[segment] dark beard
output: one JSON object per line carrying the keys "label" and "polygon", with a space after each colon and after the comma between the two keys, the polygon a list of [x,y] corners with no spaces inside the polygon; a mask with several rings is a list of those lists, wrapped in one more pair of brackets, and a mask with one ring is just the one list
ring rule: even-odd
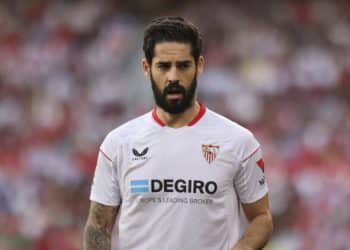
{"label": "dark beard", "polygon": [[[151,80],[153,93],[156,104],[168,113],[173,114],[178,114],[182,113],[189,108],[192,104],[195,95],[197,84],[196,74],[190,86],[187,91],[183,86],[180,85],[178,81],[169,83],[162,92],[157,86],[153,78],[152,71],[150,75],[151,76]],[[168,93],[181,93],[183,97],[179,100],[167,100],[166,98]]]}

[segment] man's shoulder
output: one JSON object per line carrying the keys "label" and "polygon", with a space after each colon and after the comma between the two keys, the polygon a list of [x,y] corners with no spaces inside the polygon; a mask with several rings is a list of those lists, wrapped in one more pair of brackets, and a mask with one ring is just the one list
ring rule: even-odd
{"label": "man's shoulder", "polygon": [[245,137],[249,137],[253,135],[251,131],[247,128],[232,120],[212,110],[208,109],[208,115],[204,125],[210,127],[215,128],[215,131],[233,136],[236,138]]}
{"label": "man's shoulder", "polygon": [[220,140],[227,143],[231,147],[231,151],[235,154],[236,159],[240,161],[244,159],[249,155],[260,147],[259,143],[256,139],[254,135],[250,130],[222,115],[215,112],[211,110],[208,110],[208,115],[204,125],[202,126],[207,126],[208,129],[204,130],[209,132]]}
{"label": "man's shoulder", "polygon": [[142,115],[132,119],[124,123],[110,131],[107,135],[105,139],[106,140],[115,140],[122,141],[130,137],[132,137],[136,135],[141,133],[145,133],[147,130],[151,130],[155,128],[154,123],[152,123],[151,116],[151,112],[149,112]]}

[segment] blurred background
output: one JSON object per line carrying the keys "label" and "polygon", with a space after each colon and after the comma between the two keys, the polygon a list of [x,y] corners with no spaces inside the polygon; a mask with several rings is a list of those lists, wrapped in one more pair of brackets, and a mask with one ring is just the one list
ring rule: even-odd
{"label": "blurred background", "polygon": [[205,73],[199,78],[199,97],[209,107],[251,129],[262,144],[270,189],[271,207],[275,221],[275,232],[266,250],[350,250],[350,40],[350,1],[253,1],[137,0],[133,1],[31,0],[0,0],[0,250],[75,250],[81,248],[82,232],[87,217],[89,191],[99,146],[107,132],[128,120],[151,110],[153,106],[150,84],[143,76],[141,68],[143,28],[152,17],[163,15],[182,15],[200,27],[204,37]]}

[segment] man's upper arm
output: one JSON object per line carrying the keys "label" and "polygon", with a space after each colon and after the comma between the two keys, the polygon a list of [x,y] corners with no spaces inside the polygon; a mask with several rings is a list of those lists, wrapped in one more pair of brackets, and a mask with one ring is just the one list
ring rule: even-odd
{"label": "man's upper arm", "polygon": [[268,197],[268,193],[260,199],[251,203],[242,203],[243,209],[248,220],[249,220],[249,224],[242,237],[236,244],[232,250],[253,249],[262,249],[266,245],[268,241],[271,236],[273,229],[273,224],[272,217],[269,210]]}
{"label": "man's upper arm", "polygon": [[119,186],[118,174],[117,157],[117,151],[116,140],[112,135],[108,135],[105,139],[101,145],[99,152],[95,171],[92,185],[91,187],[90,200],[93,201],[110,206],[116,206],[120,205],[121,201],[121,194]]}
{"label": "man's upper arm", "polygon": [[111,244],[112,232],[116,219],[121,201],[121,197],[118,178],[116,159],[116,139],[109,133],[101,145],[98,156],[97,163],[91,188],[90,199],[91,200],[89,214],[87,222],[84,231],[83,250],[111,250]]}
{"label": "man's upper arm", "polygon": [[258,147],[254,150],[252,150],[252,153],[247,154],[248,156],[241,161],[239,169],[237,175],[235,176],[234,183],[239,199],[243,203],[253,203],[263,198],[268,192],[268,188],[264,173],[264,169],[262,157],[262,153],[260,147]]}
{"label": "man's upper arm", "polygon": [[106,229],[110,233],[112,232],[115,222],[117,214],[118,214],[119,206],[108,206],[97,202],[91,201],[87,224],[96,228]]}
{"label": "man's upper arm", "polygon": [[264,197],[255,202],[251,203],[242,203],[242,206],[245,214],[249,222],[250,222],[256,217],[261,215],[265,215],[269,217],[271,217],[270,211],[269,210],[269,206],[268,195],[267,193]]}
{"label": "man's upper arm", "polygon": [[111,243],[113,226],[114,226],[119,207],[120,206],[108,206],[92,201],[90,207],[88,219],[84,230],[83,245],[83,250],[111,250]]}

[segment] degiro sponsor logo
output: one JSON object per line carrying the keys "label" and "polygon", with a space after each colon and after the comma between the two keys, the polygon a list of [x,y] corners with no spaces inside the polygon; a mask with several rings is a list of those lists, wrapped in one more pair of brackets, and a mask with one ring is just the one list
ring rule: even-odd
{"label": "degiro sponsor logo", "polygon": [[199,180],[192,180],[176,179],[178,180],[170,179],[162,179],[164,180],[156,179],[142,179],[138,180],[130,180],[130,187],[131,193],[137,194],[138,193],[151,193],[166,192],[189,193],[214,194],[217,190],[217,185],[214,181],[210,181],[206,182]]}

